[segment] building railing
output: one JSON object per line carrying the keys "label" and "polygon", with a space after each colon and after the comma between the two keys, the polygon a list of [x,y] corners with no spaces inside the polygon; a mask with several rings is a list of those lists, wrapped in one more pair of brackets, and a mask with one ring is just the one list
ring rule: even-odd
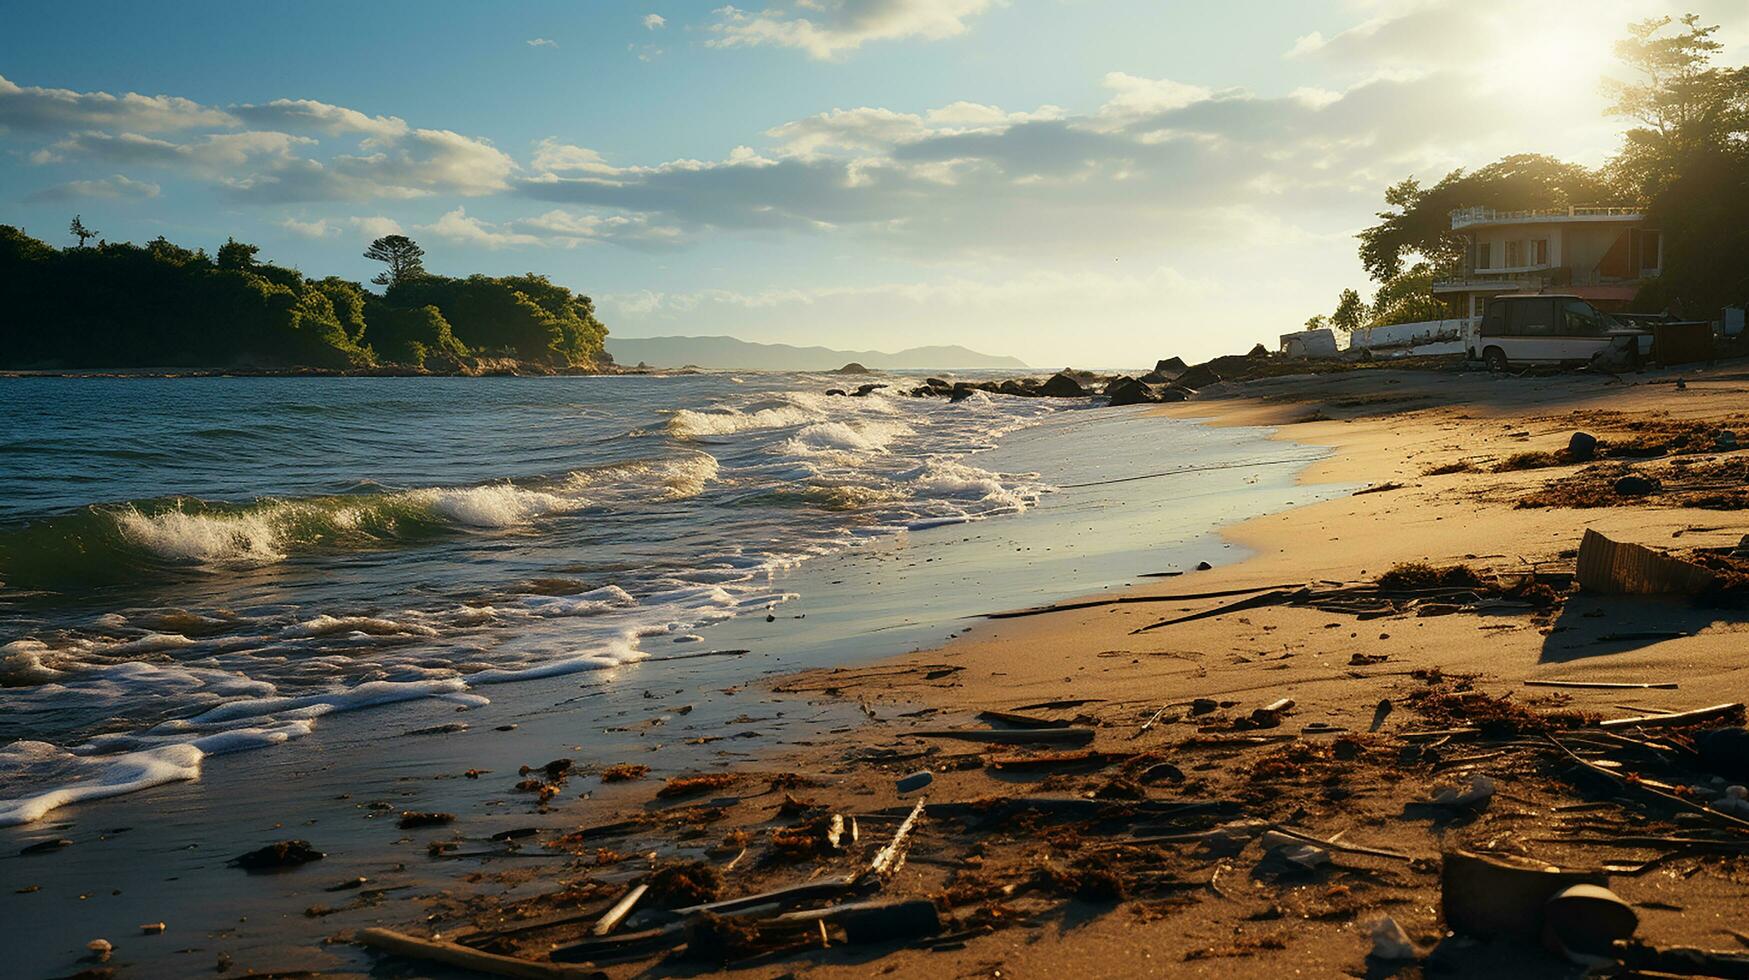
{"label": "building railing", "polygon": [[1487,207],[1473,207],[1454,210],[1450,212],[1452,230],[1479,224],[1531,221],[1542,219],[1567,217],[1574,218],[1619,218],[1636,220],[1644,216],[1640,209],[1629,207],[1613,207],[1588,206],[1578,207],[1502,211]]}

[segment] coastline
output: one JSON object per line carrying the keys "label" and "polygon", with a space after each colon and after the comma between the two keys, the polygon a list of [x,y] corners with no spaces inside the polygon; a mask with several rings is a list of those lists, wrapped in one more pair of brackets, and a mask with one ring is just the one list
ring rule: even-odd
{"label": "coastline", "polygon": [[[695,848],[741,829],[763,836],[784,793],[755,791],[775,773],[802,774],[788,794],[862,815],[911,804],[891,780],[921,766],[934,770],[931,800],[965,800],[1000,792],[1038,793],[1038,782],[974,764],[980,753],[915,738],[916,730],[970,722],[976,711],[1071,699],[1093,721],[1098,749],[1181,759],[1195,722],[1178,717],[1140,738],[1135,731],[1159,708],[1206,696],[1232,702],[1241,713],[1291,691],[1294,730],[1312,720],[1366,732],[1379,698],[1401,698],[1413,669],[1478,673],[1477,687],[1504,693],[1528,678],[1632,679],[1681,671],[1681,690],[1632,691],[1636,707],[1678,709],[1713,700],[1705,692],[1743,688],[1731,654],[1745,636],[1741,623],[1696,621],[1691,636],[1591,654],[1597,632],[1669,620],[1671,607],[1600,611],[1593,599],[1551,621],[1528,614],[1395,616],[1368,623],[1311,609],[1278,606],[1186,623],[1137,641],[1130,630],[1164,616],[1208,609],[1207,599],[1098,607],[976,623],[944,645],[845,667],[779,674],[760,682],[784,709],[825,719],[829,738],[798,738],[701,768],[737,770],[749,796],[700,830]],[[1749,403],[1724,370],[1688,375],[1687,402],[1671,406],[1674,374],[1644,376],[1632,387],[1567,376],[1527,389],[1505,379],[1359,371],[1340,379],[1277,378],[1146,413],[1219,425],[1273,425],[1275,440],[1328,447],[1332,454],[1299,473],[1301,485],[1406,486],[1303,504],[1223,528],[1219,536],[1249,557],[1097,597],[1208,593],[1293,581],[1355,581],[1405,560],[1502,566],[1561,557],[1584,525],[1644,543],[1732,543],[1749,529],[1749,511],[1707,511],[1708,531],[1694,530],[1695,511],[1667,508],[1513,509],[1512,496],[1550,476],[1544,471],[1423,475],[1443,462],[1563,445],[1575,412],[1677,410],[1695,416],[1730,414]],[[1098,902],[1064,917],[1036,916],[964,940],[957,949],[898,948],[879,960],[902,975],[946,970],[1028,975],[1050,971],[1212,976],[1339,973],[1362,961],[1368,942],[1359,920],[1386,909],[1423,942],[1438,930],[1437,880],[1422,869],[1379,885],[1371,903],[1335,897],[1327,880],[1311,891],[1236,885],[1207,884],[1220,899],[1184,904],[1129,900],[1114,910]],[[574,862],[484,860],[474,877],[400,900],[382,896],[332,921],[337,939],[367,925],[387,925],[443,933],[551,914],[554,887],[592,877],[613,888],[647,868],[623,854],[594,876]],[[1423,773],[1401,786],[1362,785],[1340,802],[1284,786],[1277,792],[1300,801],[1302,827],[1435,856],[1447,830],[1390,830],[1390,812],[1434,782]],[[582,776],[567,785],[569,800],[527,820],[553,832],[669,809],[652,780],[607,784]],[[1717,946],[1717,928],[1738,891],[1682,898],[1689,915],[1649,909],[1642,918],[1666,940]],[[906,891],[939,891],[974,867],[927,839],[904,874]],[[1184,785],[1149,791],[1170,799],[1241,774],[1266,748],[1222,750]],[[979,866],[1076,860],[1072,846],[1004,837]],[[274,900],[250,899],[259,915],[308,901],[312,870],[275,878]],[[856,951],[809,955],[809,975],[863,975],[871,961]],[[807,870],[758,864],[736,875],[736,891],[776,886]],[[1569,704],[1608,713],[1627,696],[1618,691],[1573,691]],[[1090,792],[1108,780],[1098,768],[1064,773],[1054,787]],[[739,967],[744,976],[782,975],[796,961]],[[332,864],[312,872],[323,884],[353,870]],[[1389,659],[1357,671],[1350,656],[1363,652]],[[871,818],[865,833],[880,841],[889,827]],[[397,762],[411,777],[434,760]],[[355,951],[322,968],[362,963]]]}

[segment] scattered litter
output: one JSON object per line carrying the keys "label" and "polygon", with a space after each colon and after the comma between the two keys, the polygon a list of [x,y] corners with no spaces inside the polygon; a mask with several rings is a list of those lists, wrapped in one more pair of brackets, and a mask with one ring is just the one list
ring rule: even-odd
{"label": "scattered litter", "polygon": [[901,794],[911,793],[928,786],[934,779],[933,774],[927,770],[921,770],[902,777],[896,781],[896,789]]}
{"label": "scattered litter", "polygon": [[1638,594],[1674,594],[1699,595],[1714,585],[1715,574],[1703,566],[1674,558],[1644,546],[1613,541],[1593,529],[1587,529],[1578,548],[1577,578],[1582,590],[1607,595]]}
{"label": "scattered litter", "polygon": [[1470,784],[1466,789],[1444,788],[1438,791],[1431,800],[1432,804],[1461,808],[1479,809],[1485,807],[1497,790],[1495,780],[1483,775],[1476,775],[1471,778]]}
{"label": "scattered litter", "polygon": [[1419,952],[1410,938],[1398,923],[1387,914],[1377,921],[1371,929],[1372,948],[1369,954],[1372,958],[1384,961],[1394,961],[1413,960],[1419,958]]}

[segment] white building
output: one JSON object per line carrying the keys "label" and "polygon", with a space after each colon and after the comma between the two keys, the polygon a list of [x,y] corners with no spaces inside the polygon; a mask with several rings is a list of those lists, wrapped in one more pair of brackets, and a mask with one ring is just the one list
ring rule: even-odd
{"label": "white building", "polygon": [[1609,312],[1626,308],[1643,280],[1661,274],[1662,244],[1659,231],[1645,227],[1645,214],[1630,208],[1592,207],[1526,211],[1501,211],[1478,207],[1452,211],[1450,226],[1466,240],[1461,268],[1450,278],[1434,282],[1433,292],[1450,304],[1452,317],[1480,317],[1490,297],[1506,293],[1551,290],[1578,296]]}

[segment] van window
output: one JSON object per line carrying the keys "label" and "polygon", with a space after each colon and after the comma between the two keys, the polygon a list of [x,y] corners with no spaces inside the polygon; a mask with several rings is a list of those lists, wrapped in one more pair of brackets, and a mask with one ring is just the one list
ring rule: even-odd
{"label": "van window", "polygon": [[1588,303],[1577,300],[1568,300],[1563,303],[1562,310],[1563,328],[1561,334],[1571,336],[1601,336],[1607,332],[1606,325],[1598,314]]}
{"label": "van window", "polygon": [[1544,299],[1515,300],[1508,305],[1508,331],[1513,336],[1555,336],[1556,330],[1553,314],[1553,302]]}
{"label": "van window", "polygon": [[1501,336],[1508,335],[1505,312],[1507,304],[1500,300],[1492,300],[1486,303],[1486,309],[1481,328],[1482,336]]}

